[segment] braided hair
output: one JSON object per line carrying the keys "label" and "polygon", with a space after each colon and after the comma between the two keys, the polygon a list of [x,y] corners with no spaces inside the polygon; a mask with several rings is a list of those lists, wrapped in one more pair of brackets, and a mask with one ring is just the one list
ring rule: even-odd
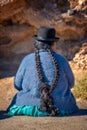
{"label": "braided hair", "polygon": [[[59,112],[58,108],[55,107],[57,106],[55,106],[53,101],[52,92],[55,88],[58,82],[59,76],[59,66],[55,57],[54,56],[52,51],[50,47],[51,45],[42,42],[38,41],[36,41],[35,45],[34,43],[35,47],[35,56],[36,66],[38,74],[39,79],[41,83],[40,92],[41,92],[40,103],[40,110],[43,111],[47,111],[50,117],[51,116],[55,116],[59,114]],[[45,49],[50,55],[54,64],[55,68],[55,75],[54,80],[52,84],[53,85],[50,85],[44,82],[44,78],[42,74],[40,62],[40,58],[39,51],[41,49]]]}

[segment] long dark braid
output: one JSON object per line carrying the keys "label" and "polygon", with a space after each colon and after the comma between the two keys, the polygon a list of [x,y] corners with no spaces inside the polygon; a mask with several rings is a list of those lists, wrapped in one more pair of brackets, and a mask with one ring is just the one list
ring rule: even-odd
{"label": "long dark braid", "polygon": [[41,86],[40,91],[41,91],[40,106],[40,110],[45,111],[47,111],[48,112],[50,116],[55,116],[59,114],[59,111],[54,104],[52,96],[52,92],[55,88],[58,82],[59,76],[59,67],[57,61],[54,56],[52,50],[51,51],[50,46],[46,45],[44,49],[47,50],[47,51],[50,55],[52,58],[53,62],[55,66],[55,75],[53,84],[51,86],[44,82],[44,78],[42,74],[40,62],[39,49],[38,47],[35,47],[35,54],[36,66],[40,82],[41,82]]}

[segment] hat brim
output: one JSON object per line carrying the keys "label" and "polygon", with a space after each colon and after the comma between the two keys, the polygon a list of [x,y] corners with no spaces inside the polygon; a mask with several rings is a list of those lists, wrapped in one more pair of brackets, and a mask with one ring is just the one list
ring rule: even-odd
{"label": "hat brim", "polygon": [[36,35],[32,36],[35,37],[33,38],[39,41],[58,41],[59,39],[59,37],[55,37],[52,39],[50,38],[49,40],[47,37],[47,39],[40,37],[39,37]]}

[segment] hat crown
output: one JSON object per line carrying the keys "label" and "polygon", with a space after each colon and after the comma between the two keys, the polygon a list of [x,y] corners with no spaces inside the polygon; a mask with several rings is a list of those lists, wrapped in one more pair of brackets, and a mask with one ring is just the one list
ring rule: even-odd
{"label": "hat crown", "polygon": [[42,38],[45,39],[50,39],[55,38],[55,29],[53,28],[43,27],[39,29],[38,34],[37,36]]}
{"label": "hat crown", "polygon": [[40,29],[39,27],[38,34],[33,36],[35,37],[34,38],[39,41],[45,41],[43,42],[47,41],[45,42],[49,41],[47,42],[53,42],[58,40],[60,38],[56,37],[55,36],[56,32],[54,28],[48,27],[41,27]]}

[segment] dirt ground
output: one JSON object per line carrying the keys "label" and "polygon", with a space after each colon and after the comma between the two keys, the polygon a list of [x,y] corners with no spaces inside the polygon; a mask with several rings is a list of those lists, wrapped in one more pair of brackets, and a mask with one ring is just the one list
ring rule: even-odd
{"label": "dirt ground", "polygon": [[87,117],[85,116],[79,116],[63,117],[42,117],[36,118],[24,116],[19,116],[21,117],[16,116],[18,117],[14,117],[3,120],[0,121],[0,130],[17,130],[15,129],[20,130],[87,130]]}

